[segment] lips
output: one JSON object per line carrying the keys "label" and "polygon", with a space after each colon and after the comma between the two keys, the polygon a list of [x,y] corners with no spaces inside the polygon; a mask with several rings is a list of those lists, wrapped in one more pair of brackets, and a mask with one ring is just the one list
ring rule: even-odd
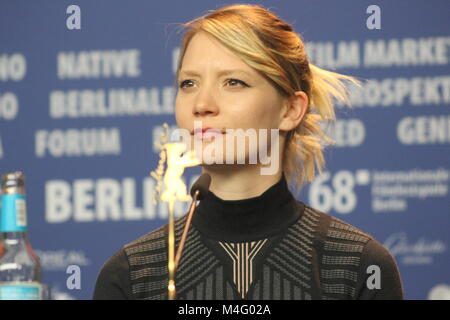
{"label": "lips", "polygon": [[214,137],[221,134],[225,134],[225,131],[223,130],[216,129],[214,128],[206,127],[204,128],[196,128],[195,130],[191,131],[191,135],[193,135],[197,138],[202,139]]}
{"label": "lips", "polygon": [[204,128],[196,128],[196,129],[191,131],[191,135],[202,133],[202,134],[206,132],[210,133],[214,133],[221,134],[226,132],[223,130],[216,129],[214,128],[206,127]]}

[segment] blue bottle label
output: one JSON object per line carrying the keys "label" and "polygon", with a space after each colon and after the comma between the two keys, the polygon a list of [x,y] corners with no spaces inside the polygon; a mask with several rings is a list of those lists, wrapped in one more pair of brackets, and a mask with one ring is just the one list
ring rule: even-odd
{"label": "blue bottle label", "polygon": [[9,194],[5,194],[1,197],[2,199],[1,204],[0,227],[0,232],[22,232],[27,231],[27,218],[25,196],[23,195]]}
{"label": "blue bottle label", "polygon": [[43,296],[43,288],[41,284],[36,282],[25,283],[23,282],[6,282],[0,284],[0,300],[42,300]]}

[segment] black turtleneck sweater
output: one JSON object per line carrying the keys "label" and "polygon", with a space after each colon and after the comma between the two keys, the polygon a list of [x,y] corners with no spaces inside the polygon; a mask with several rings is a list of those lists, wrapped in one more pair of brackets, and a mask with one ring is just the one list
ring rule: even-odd
{"label": "black turtleneck sweater", "polygon": [[[373,237],[338,219],[314,209],[295,199],[289,190],[284,176],[275,184],[258,197],[241,200],[222,200],[211,192],[199,203],[194,215],[176,277],[177,299],[199,300],[246,299],[250,300],[273,299],[291,300],[332,299],[403,299],[403,291],[398,269],[391,254]],[[94,299],[167,299],[168,272],[167,267],[167,224],[126,245],[109,259],[101,269],[95,288]],[[175,220],[176,244],[180,241],[186,217]]]}

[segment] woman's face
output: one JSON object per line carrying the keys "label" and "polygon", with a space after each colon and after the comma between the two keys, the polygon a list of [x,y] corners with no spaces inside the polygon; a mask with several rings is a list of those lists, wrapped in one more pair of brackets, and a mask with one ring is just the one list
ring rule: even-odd
{"label": "woman's face", "polygon": [[[270,140],[270,129],[278,129],[282,116],[282,107],[285,100],[277,91],[270,82],[211,36],[204,32],[198,32],[191,40],[185,52],[178,78],[178,92],[176,98],[176,119],[178,126],[191,132],[194,130],[194,121],[201,121],[202,128],[225,129],[253,129],[257,130],[268,129],[267,135]],[[204,147],[213,141],[210,139],[200,138]],[[246,151],[246,161],[248,161],[248,147]],[[192,139],[199,139],[193,135]]]}

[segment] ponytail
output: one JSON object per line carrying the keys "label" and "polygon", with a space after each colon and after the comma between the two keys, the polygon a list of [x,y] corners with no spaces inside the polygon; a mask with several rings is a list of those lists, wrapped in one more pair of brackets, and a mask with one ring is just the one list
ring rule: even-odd
{"label": "ponytail", "polygon": [[302,187],[306,181],[310,182],[314,180],[316,169],[320,174],[325,166],[325,161],[323,151],[324,147],[324,143],[332,144],[336,143],[323,132],[320,123],[326,121],[335,121],[336,117],[334,107],[334,99],[350,106],[348,91],[345,85],[344,81],[349,81],[359,86],[359,81],[352,77],[322,69],[310,63],[309,62],[310,75],[309,79],[310,87],[309,105],[304,117],[297,127],[289,134],[286,142],[283,168],[286,176],[299,194]]}

